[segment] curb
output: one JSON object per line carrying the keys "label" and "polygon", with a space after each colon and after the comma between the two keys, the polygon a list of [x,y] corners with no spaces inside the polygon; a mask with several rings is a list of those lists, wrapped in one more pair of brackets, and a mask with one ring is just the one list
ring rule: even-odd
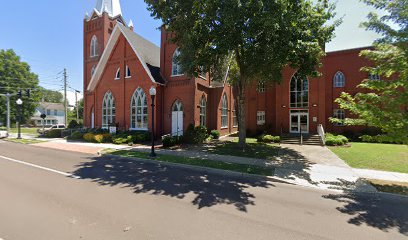
{"label": "curb", "polygon": [[166,162],[154,159],[146,159],[130,157],[125,157],[109,154],[98,153],[99,156],[103,156],[107,157],[120,159],[124,159],[147,163],[154,163],[167,166],[176,167],[189,170],[199,171],[205,173],[209,173],[226,176],[237,177],[244,177],[261,180],[265,180],[267,181],[283,183],[287,184],[296,185],[288,181],[283,180],[272,176],[265,176],[253,174],[237,172],[234,171],[218,169],[200,166],[189,165],[177,163]]}
{"label": "curb", "polygon": [[253,174],[237,172],[234,171],[218,169],[200,166],[189,165],[185,164],[166,162],[154,159],[147,159],[130,157],[126,157],[98,152],[98,156],[102,156],[119,159],[124,159],[129,160],[146,163],[150,163],[168,166],[172,167],[176,167],[188,170],[198,171],[204,173],[208,173],[220,175],[224,176],[237,177],[243,177],[250,178],[258,180],[263,180],[271,182],[286,184],[317,190],[334,192],[338,193],[357,194],[371,194],[373,195],[384,194],[396,196],[407,196],[402,195],[387,193],[376,191],[364,191],[356,189],[351,190],[345,189],[332,189],[322,188],[318,186],[312,186],[281,178],[272,176],[265,176]]}

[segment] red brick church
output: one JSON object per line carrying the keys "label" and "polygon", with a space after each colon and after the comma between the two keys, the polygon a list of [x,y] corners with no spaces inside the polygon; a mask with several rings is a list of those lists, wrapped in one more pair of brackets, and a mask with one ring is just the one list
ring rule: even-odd
{"label": "red brick church", "polygon": [[[132,22],[126,23],[122,16],[119,0],[98,0],[96,7],[91,15],[84,18],[84,123],[87,128],[106,128],[113,124],[122,130],[151,130],[151,98],[148,92],[152,87],[156,88],[155,111],[155,130],[157,136],[168,134],[181,135],[190,124],[206,126],[209,130],[216,129],[225,135],[239,131],[233,88],[226,82],[213,82],[207,72],[196,78],[185,76],[175,59],[179,52],[177,46],[169,41],[169,34],[162,29],[160,48],[134,32]],[[359,69],[369,63],[358,55],[362,49],[352,49],[330,53],[323,59],[322,76],[318,78],[299,78],[294,70],[285,69],[283,83],[274,85],[260,85],[251,87],[248,92],[247,113],[247,123],[248,131],[253,134],[264,128],[276,135],[283,133],[316,133],[318,124],[322,124],[327,132],[338,132],[360,130],[355,127],[347,127],[328,122],[330,117],[346,118],[347,113],[337,107],[334,101],[342,92],[357,93],[356,86],[364,79],[369,77]]]}

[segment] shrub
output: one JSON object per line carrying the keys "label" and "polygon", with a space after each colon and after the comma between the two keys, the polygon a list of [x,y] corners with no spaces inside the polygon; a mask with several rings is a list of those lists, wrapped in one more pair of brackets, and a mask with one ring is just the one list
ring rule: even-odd
{"label": "shrub", "polygon": [[94,136],[95,141],[98,143],[110,143],[112,141],[112,137],[111,134],[107,133],[103,133],[105,134],[98,134]]}
{"label": "shrub", "polygon": [[378,135],[374,136],[364,135],[359,138],[364,142],[373,143],[402,143],[402,142],[394,140],[394,139],[386,135]]}
{"label": "shrub", "polygon": [[75,120],[71,120],[68,126],[69,130],[70,129],[78,128],[79,126],[78,122]]}
{"label": "shrub", "polygon": [[344,145],[348,143],[348,139],[345,136],[341,135],[335,135],[328,133],[327,133],[325,137],[326,139],[326,145],[331,146],[340,146]]}
{"label": "shrub", "polygon": [[76,132],[73,132],[69,138],[70,139],[75,140],[79,140],[83,139],[83,136],[84,134],[78,131],[74,131]]}
{"label": "shrub", "polygon": [[200,126],[194,127],[194,125],[190,124],[186,131],[184,135],[184,141],[185,143],[194,144],[198,144],[202,143],[207,139],[208,135],[208,131],[206,127],[204,126]]}
{"label": "shrub", "polygon": [[183,137],[181,136],[172,136],[168,135],[168,136],[163,137],[162,142],[163,143],[163,147],[167,148],[181,144],[183,140]]}
{"label": "shrub", "polygon": [[86,133],[83,137],[84,140],[88,142],[95,142],[95,135],[92,133]]}
{"label": "shrub", "polygon": [[62,129],[53,129],[49,130],[49,131],[45,133],[45,137],[48,138],[60,138],[62,135]]}
{"label": "shrub", "polygon": [[257,141],[259,142],[268,143],[278,143],[280,142],[280,138],[279,136],[265,135],[260,135],[262,136],[258,137]]}
{"label": "shrub", "polygon": [[7,131],[7,128],[5,127],[0,127],[0,131]]}
{"label": "shrub", "polygon": [[147,132],[141,132],[135,133],[131,135],[131,139],[133,143],[141,143],[146,142],[150,140],[150,133],[146,131]]}
{"label": "shrub", "polygon": [[212,139],[216,139],[216,140],[220,138],[220,132],[217,130],[212,130],[210,133],[210,135],[214,138]]}

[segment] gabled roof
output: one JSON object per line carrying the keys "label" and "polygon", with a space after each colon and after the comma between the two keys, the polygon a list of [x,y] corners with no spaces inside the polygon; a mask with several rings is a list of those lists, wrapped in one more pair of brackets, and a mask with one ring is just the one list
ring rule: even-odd
{"label": "gabled roof", "polygon": [[137,34],[128,28],[119,23],[115,27],[112,33],[107,45],[95,70],[95,72],[87,88],[88,91],[93,91],[97,85],[101,78],[107,63],[121,34],[123,35],[131,47],[153,83],[164,84],[164,81],[160,74],[160,48],[154,44]]}

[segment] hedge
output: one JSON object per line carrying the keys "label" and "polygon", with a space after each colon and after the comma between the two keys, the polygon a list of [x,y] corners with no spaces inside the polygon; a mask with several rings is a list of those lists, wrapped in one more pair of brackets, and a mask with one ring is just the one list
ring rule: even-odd
{"label": "hedge", "polygon": [[327,133],[325,137],[325,139],[326,145],[331,146],[341,146],[347,144],[349,141],[345,136],[341,135],[335,135],[328,133]]}

